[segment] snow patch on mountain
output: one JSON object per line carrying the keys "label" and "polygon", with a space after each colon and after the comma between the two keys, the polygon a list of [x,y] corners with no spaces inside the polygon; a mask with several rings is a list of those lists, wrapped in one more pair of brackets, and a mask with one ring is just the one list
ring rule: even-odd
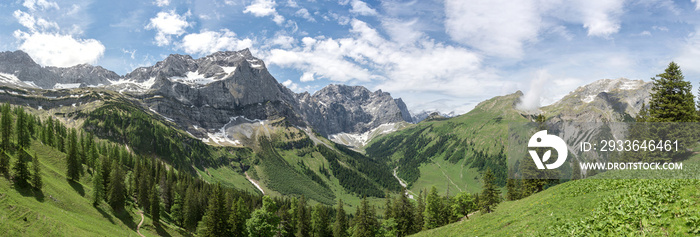
{"label": "snow patch on mountain", "polygon": [[362,133],[358,134],[346,133],[340,133],[329,135],[329,139],[337,143],[358,148],[364,147],[366,145],[373,139],[381,135],[390,133],[396,131],[401,128],[405,127],[407,123],[403,122],[397,123],[391,123],[383,124],[369,131]]}

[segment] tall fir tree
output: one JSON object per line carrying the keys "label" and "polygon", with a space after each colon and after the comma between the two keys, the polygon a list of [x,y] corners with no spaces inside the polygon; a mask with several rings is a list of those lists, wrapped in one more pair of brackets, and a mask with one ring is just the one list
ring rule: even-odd
{"label": "tall fir tree", "polygon": [[343,203],[342,199],[339,199],[338,203],[336,207],[336,216],[335,221],[333,225],[333,237],[347,237],[348,222]]}
{"label": "tall fir tree", "polygon": [[32,176],[31,183],[34,188],[38,190],[42,190],[43,186],[40,164],[40,163],[36,154],[35,153],[32,157]]}
{"label": "tall fir tree", "polygon": [[698,116],[695,107],[694,95],[691,90],[692,86],[690,82],[685,80],[680,67],[674,62],[670,62],[664,73],[659,74],[652,78],[652,87],[651,98],[649,102],[649,122],[696,122]]}
{"label": "tall fir tree", "polygon": [[2,148],[6,151],[10,151],[11,147],[12,124],[13,120],[11,112],[11,109],[9,104],[6,103],[2,105],[2,116],[0,119],[0,132],[2,140]]}
{"label": "tall fir tree", "polygon": [[197,198],[195,192],[194,188],[190,186],[187,188],[184,203],[183,214],[184,212],[184,222],[183,224],[185,228],[191,231],[197,230],[196,228],[199,216],[199,206]]}
{"label": "tall fir tree", "polygon": [[180,195],[176,191],[174,199],[173,204],[171,207],[170,214],[173,220],[177,226],[182,226],[183,224],[183,200]]}
{"label": "tall fir tree", "polygon": [[309,210],[306,206],[306,198],[302,195],[297,204],[296,217],[297,223],[296,228],[296,232],[295,237],[309,237],[311,234],[311,227]]}
{"label": "tall fir tree", "polygon": [[30,173],[29,168],[27,163],[30,158],[30,156],[24,148],[20,146],[18,153],[17,160],[13,168],[14,172],[14,181],[17,186],[23,188],[27,187],[29,185]]}
{"label": "tall fir tree", "polygon": [[27,115],[22,107],[17,107],[16,111],[17,115],[16,123],[15,128],[16,139],[18,147],[21,147],[28,148],[30,144],[30,137],[28,129],[28,120]]}
{"label": "tall fir tree", "polygon": [[150,211],[151,217],[154,224],[155,225],[160,224],[160,194],[158,191],[157,185],[153,185],[150,194],[151,192],[150,203],[151,204]]}
{"label": "tall fir tree", "polygon": [[120,210],[124,208],[126,195],[125,194],[124,175],[121,166],[116,161],[113,165],[109,185],[107,197],[110,205],[114,210]]}
{"label": "tall fir tree", "polygon": [[77,133],[74,128],[70,130],[68,142],[69,142],[68,146],[68,152],[66,160],[67,162],[67,178],[71,181],[77,182],[80,178],[81,166],[78,155]]}
{"label": "tall fir tree", "polygon": [[406,236],[410,234],[414,233],[414,223],[415,219],[414,214],[414,208],[413,203],[409,200],[405,192],[397,198],[394,202],[393,211],[394,218],[396,223],[396,233],[398,237]]}
{"label": "tall fir tree", "polygon": [[201,236],[209,236],[213,237],[220,236],[227,236],[231,235],[229,232],[231,228],[228,221],[229,217],[228,209],[226,205],[225,194],[222,189],[220,183],[217,183],[213,191],[209,197],[209,202],[207,210],[205,216],[203,217],[202,224],[199,231]]}
{"label": "tall fir tree", "polygon": [[247,236],[246,224],[246,220],[250,217],[250,211],[244,201],[243,198],[239,197],[232,207],[229,219],[229,222],[234,236]]}
{"label": "tall fir tree", "polygon": [[[100,203],[104,198],[105,191],[103,178],[102,173],[102,169],[97,169],[95,173],[93,175],[93,205],[96,205]],[[96,164],[99,165],[99,159]]]}
{"label": "tall fir tree", "polygon": [[430,191],[426,197],[426,203],[425,210],[423,215],[424,223],[424,229],[426,230],[436,228],[446,224],[442,217],[441,211],[445,208],[443,207],[444,203],[441,201],[443,200],[438,194],[436,187],[433,186]]}
{"label": "tall fir tree", "polygon": [[495,182],[495,178],[489,167],[487,169],[483,177],[484,182],[482,190],[480,208],[482,213],[489,213],[493,211],[495,207],[500,201],[500,190],[496,186]]}
{"label": "tall fir tree", "polygon": [[311,223],[313,231],[313,235],[311,236],[318,237],[329,237],[332,235],[329,229],[329,219],[328,212],[325,206],[319,203],[313,209],[311,216]]}
{"label": "tall fir tree", "polygon": [[422,230],[424,225],[424,218],[425,204],[425,200],[423,196],[423,191],[420,191],[419,194],[418,199],[415,201],[417,202],[415,211],[414,220],[414,232],[418,232]]}
{"label": "tall fir tree", "polygon": [[379,224],[376,216],[376,212],[373,207],[369,206],[369,204],[366,197],[364,197],[361,202],[360,207],[357,209],[356,214],[354,219],[355,225],[352,237],[358,237],[375,236],[379,228]]}

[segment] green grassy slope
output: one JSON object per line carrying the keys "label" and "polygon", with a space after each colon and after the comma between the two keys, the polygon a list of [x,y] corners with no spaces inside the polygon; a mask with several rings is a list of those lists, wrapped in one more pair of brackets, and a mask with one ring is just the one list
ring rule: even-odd
{"label": "green grassy slope", "polygon": [[[518,92],[510,95],[495,97],[481,103],[468,113],[454,118],[426,121],[396,132],[387,135],[374,140],[366,147],[367,154],[378,159],[385,159],[394,167],[398,167],[398,176],[406,181],[413,192],[417,193],[421,190],[436,186],[441,193],[446,193],[448,186],[452,194],[456,191],[476,192],[482,187],[479,181],[480,173],[487,167],[491,168],[498,176],[505,177],[505,158],[503,149],[508,139],[506,135],[509,123],[514,122],[525,122],[529,120],[513,108],[523,94]],[[501,178],[499,182],[504,185],[505,180]]]}
{"label": "green grassy slope", "polygon": [[[700,232],[700,179],[660,179],[656,180],[644,179],[617,179],[625,176],[626,172],[606,172],[588,179],[567,182],[520,200],[504,202],[498,205],[495,212],[483,215],[476,212],[470,219],[435,229],[421,232],[414,236],[421,236],[598,236],[620,235],[641,236],[697,236]],[[684,169],[700,171],[700,157],[684,162]]]}
{"label": "green grassy slope", "polygon": [[[40,162],[44,186],[41,192],[35,191],[30,188],[24,189],[18,189],[5,177],[0,178],[0,228],[5,236],[138,236],[136,228],[141,218],[134,207],[129,206],[123,211],[114,213],[106,203],[96,207],[92,205],[92,175],[86,175],[77,183],[69,183],[66,179],[65,154],[50,147],[46,146],[34,140],[29,153],[37,155]],[[156,229],[151,223],[150,218],[146,215],[145,225],[141,227],[141,233],[147,236],[166,235],[177,236],[181,235],[177,228],[167,224]],[[13,157],[12,162],[17,158]]]}

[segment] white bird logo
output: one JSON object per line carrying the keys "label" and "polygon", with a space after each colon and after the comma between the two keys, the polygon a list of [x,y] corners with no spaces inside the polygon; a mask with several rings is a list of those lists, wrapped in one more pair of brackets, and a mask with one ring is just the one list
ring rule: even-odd
{"label": "white bird logo", "polygon": [[543,162],[546,162],[551,156],[551,150],[546,151],[541,159],[535,150],[528,150],[535,163],[538,169],[547,169],[555,169],[561,166],[566,160],[568,154],[567,150],[567,146],[565,142],[559,137],[555,135],[551,135],[547,134],[547,130],[541,130],[533,135],[530,139],[528,143],[528,148],[553,148],[557,151],[558,155],[558,159],[553,163],[544,165]]}

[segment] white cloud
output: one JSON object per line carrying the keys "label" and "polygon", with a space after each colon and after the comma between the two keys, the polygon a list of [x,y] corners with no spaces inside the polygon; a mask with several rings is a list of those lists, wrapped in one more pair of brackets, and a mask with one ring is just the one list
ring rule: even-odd
{"label": "white cloud", "polygon": [[545,93],[545,86],[551,79],[551,75],[545,70],[538,70],[535,76],[530,82],[530,86],[528,91],[521,97],[521,101],[516,106],[518,109],[531,112],[536,112],[540,108],[542,101],[543,94]]}
{"label": "white cloud", "polygon": [[674,59],[680,66],[684,71],[692,72],[697,74],[700,73],[700,68],[693,66],[700,64],[700,27],[696,27],[695,32],[689,35],[686,39],[685,43],[679,50],[679,55]]}
{"label": "white cloud", "polygon": [[425,35],[423,33],[415,29],[415,25],[418,24],[418,19],[414,19],[409,21],[401,21],[397,19],[384,19],[382,22],[382,26],[393,40],[401,44],[411,44],[415,42]]}
{"label": "white cloud", "polygon": [[452,39],[459,42],[473,47],[492,55],[517,58],[522,56],[523,43],[535,41],[542,21],[538,13],[537,5],[534,0],[525,0],[514,2],[507,0],[477,0],[473,1],[447,0],[445,4],[446,19],[445,24],[446,30]]}
{"label": "white cloud", "polygon": [[287,35],[279,34],[273,39],[272,39],[270,43],[273,45],[276,45],[286,49],[292,48],[295,41],[296,40],[292,37]]}
{"label": "white cloud", "polygon": [[21,25],[33,31],[35,30],[35,27],[36,21],[33,16],[20,10],[13,11],[13,15],[18,21]]}
{"label": "white cloud", "polygon": [[445,0],[445,29],[452,40],[477,49],[488,55],[510,58],[521,58],[523,54],[523,48],[527,45],[538,41],[540,33],[545,31],[552,32],[567,32],[559,28],[561,22],[581,25],[587,32],[591,36],[607,38],[619,32],[621,26],[620,19],[623,12],[624,0],[582,0],[568,1],[546,0],[523,0],[515,2],[504,0],[473,0],[469,1],[457,0]]}
{"label": "white cloud", "polygon": [[695,3],[695,10],[697,10],[695,11],[700,10],[700,1],[698,0],[691,0],[691,2]]}
{"label": "white cloud", "polygon": [[301,82],[305,82],[314,81],[314,73],[312,72],[304,72],[300,79]]}
{"label": "white cloud", "polygon": [[208,54],[224,50],[238,50],[252,47],[252,40],[247,38],[243,39],[238,39],[235,33],[225,29],[220,31],[212,31],[204,30],[199,33],[194,33],[185,35],[178,47],[182,49],[189,54]]}
{"label": "white cloud", "polygon": [[160,7],[168,6],[170,4],[170,0],[155,0],[154,4]]}
{"label": "white cloud", "polygon": [[607,37],[610,35],[618,32],[620,28],[620,20],[619,18],[622,12],[622,8],[625,0],[582,0],[580,8],[582,15],[583,26],[588,30],[588,36],[598,36]]}
{"label": "white cloud", "polygon": [[276,10],[276,2],[273,0],[254,0],[251,4],[247,6],[243,12],[245,13],[249,13],[257,17],[273,16],[273,20],[276,24],[281,25],[285,21],[284,17],[279,14]]}
{"label": "white cloud", "polygon": [[375,10],[370,7],[364,2],[360,0],[352,0],[350,12],[353,13],[365,16],[370,16],[377,15],[377,14],[376,10]]}
{"label": "white cloud", "polygon": [[301,8],[294,14],[301,17],[311,22],[316,22],[316,20],[314,19],[306,8]]}
{"label": "white cloud", "polygon": [[155,29],[157,32],[155,38],[157,46],[165,46],[170,44],[172,40],[172,35],[180,36],[186,32],[185,29],[191,25],[187,20],[187,16],[191,14],[189,12],[184,15],[179,15],[173,10],[167,12],[163,11],[158,13],[155,17],[150,19],[150,23],[146,27],[146,29]]}
{"label": "white cloud", "polygon": [[298,8],[299,6],[296,1],[292,0],[288,0],[287,2],[287,6],[294,8]]}
{"label": "white cloud", "polygon": [[104,55],[105,48],[99,40],[91,39],[77,39],[72,36],[59,34],[34,32],[27,33],[17,30],[13,35],[22,42],[19,49],[25,51],[35,60],[40,64],[46,66],[69,67],[75,65],[85,63],[94,63]]}
{"label": "white cloud", "polygon": [[53,8],[57,10],[59,10],[60,9],[57,3],[45,0],[25,0],[22,5],[33,11],[34,11],[40,8],[43,10],[45,10]]}
{"label": "white cloud", "polygon": [[386,39],[366,23],[359,20],[351,20],[351,37],[337,39],[321,37],[314,38],[306,37],[301,40],[302,44],[291,49],[273,49],[263,56],[269,64],[298,69],[304,73],[299,81],[326,79],[339,82],[360,81],[376,81],[375,88],[393,92],[404,93],[412,92],[444,94],[454,96],[481,95],[500,87],[505,83],[495,80],[495,73],[481,65],[481,57],[467,49],[439,44],[428,38],[420,38],[415,44],[405,45]]}
{"label": "white cloud", "polygon": [[300,93],[306,91],[307,91],[311,88],[309,86],[303,87],[296,83],[290,80],[287,80],[281,83],[283,85],[291,90],[296,93]]}

